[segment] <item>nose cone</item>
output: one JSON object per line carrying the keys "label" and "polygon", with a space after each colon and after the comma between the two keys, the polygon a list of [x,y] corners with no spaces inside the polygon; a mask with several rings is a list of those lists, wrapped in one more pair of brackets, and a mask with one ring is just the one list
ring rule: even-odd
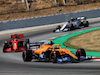
{"label": "nose cone", "polygon": [[17,50],[17,43],[15,41],[13,44],[13,50]]}

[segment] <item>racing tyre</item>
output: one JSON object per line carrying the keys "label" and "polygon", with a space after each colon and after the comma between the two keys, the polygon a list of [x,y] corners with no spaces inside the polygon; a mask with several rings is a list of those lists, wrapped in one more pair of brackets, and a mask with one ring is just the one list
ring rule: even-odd
{"label": "racing tyre", "polygon": [[23,51],[22,56],[24,62],[31,61],[32,59],[32,50],[25,50],[27,51]]}
{"label": "racing tyre", "polygon": [[50,58],[51,62],[56,63],[57,62],[56,59],[57,61],[56,52],[52,51],[50,55]]}
{"label": "racing tyre", "polygon": [[23,47],[27,47],[25,48],[29,47],[26,45],[30,43],[29,39],[25,39],[27,40],[23,42]]}
{"label": "racing tyre", "polygon": [[84,26],[85,27],[89,27],[89,22],[87,20],[86,23]]}
{"label": "racing tyre", "polygon": [[26,39],[26,43],[30,43],[29,39]]}
{"label": "racing tyre", "polygon": [[22,43],[18,42],[18,51],[20,46],[21,48],[23,46],[23,42],[21,47],[21,44]]}
{"label": "racing tyre", "polygon": [[6,51],[4,50],[8,48],[8,44],[6,42],[3,47],[3,51],[5,54]]}
{"label": "racing tyre", "polygon": [[57,51],[52,51],[50,55],[50,58],[51,62],[56,63],[57,63],[57,57],[60,57],[60,53]]}
{"label": "racing tyre", "polygon": [[56,30],[53,30],[54,33]]}
{"label": "racing tyre", "polygon": [[86,57],[86,53],[84,49],[81,48],[77,50],[76,53],[77,58],[78,56],[78,61],[80,61],[80,56],[82,56]]}
{"label": "racing tyre", "polygon": [[70,31],[75,29],[74,28],[73,24],[72,23],[71,26],[69,29]]}

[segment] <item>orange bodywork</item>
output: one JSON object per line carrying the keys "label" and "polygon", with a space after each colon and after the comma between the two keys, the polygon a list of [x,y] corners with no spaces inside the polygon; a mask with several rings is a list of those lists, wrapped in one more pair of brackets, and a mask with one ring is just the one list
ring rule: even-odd
{"label": "orange bodywork", "polygon": [[48,48],[52,48],[52,45],[44,45],[46,44],[42,45],[39,49],[34,51],[35,54],[42,54],[40,53],[44,52],[48,50]]}
{"label": "orange bodywork", "polygon": [[[59,51],[60,55],[63,55],[68,54],[73,57],[73,58],[78,59],[76,55],[75,57],[74,53],[73,55],[70,50],[66,49],[62,48],[64,49],[61,49],[59,44],[55,45],[44,45],[46,44],[42,45],[39,49],[34,51],[35,54],[42,54],[40,53],[45,52],[49,49],[51,51]],[[57,48],[54,48],[55,47]]]}
{"label": "orange bodywork", "polygon": [[58,49],[55,49],[55,51],[59,51],[60,55],[63,55],[68,54],[73,57],[73,58],[78,59],[76,55],[75,57],[74,53],[73,55],[70,50],[66,49],[60,49],[62,48]]}

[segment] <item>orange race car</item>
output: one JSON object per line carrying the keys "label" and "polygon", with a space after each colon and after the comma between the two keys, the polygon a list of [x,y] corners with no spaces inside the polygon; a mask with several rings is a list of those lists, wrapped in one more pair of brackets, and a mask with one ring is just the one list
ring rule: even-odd
{"label": "orange race car", "polygon": [[52,61],[53,63],[57,63],[55,62],[59,63],[71,61],[73,62],[77,62],[83,60],[87,59],[86,58],[86,54],[84,49],[79,49],[77,50],[75,55],[71,53],[71,51],[67,49],[63,49],[65,48],[61,49],[59,44],[55,45],[51,45],[54,44],[52,42],[46,43],[42,43],[36,42],[38,43],[29,44],[29,48],[27,50],[23,51],[22,55],[23,61],[27,62],[25,61],[31,61],[33,59],[38,59],[40,61]]}

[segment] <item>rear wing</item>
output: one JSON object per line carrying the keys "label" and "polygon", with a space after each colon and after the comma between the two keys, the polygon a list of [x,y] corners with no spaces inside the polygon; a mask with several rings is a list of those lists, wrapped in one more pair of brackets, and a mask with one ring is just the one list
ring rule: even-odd
{"label": "rear wing", "polygon": [[40,46],[45,42],[36,42],[34,43],[29,43],[29,45],[30,47],[35,46]]}
{"label": "rear wing", "polygon": [[16,35],[11,35],[11,38],[23,38],[25,36],[22,34],[14,34]]}
{"label": "rear wing", "polygon": [[78,20],[86,20],[88,18],[84,17],[77,17]]}
{"label": "rear wing", "polygon": [[36,50],[38,50],[44,42],[36,42],[34,43],[28,43],[27,45],[27,49]]}

